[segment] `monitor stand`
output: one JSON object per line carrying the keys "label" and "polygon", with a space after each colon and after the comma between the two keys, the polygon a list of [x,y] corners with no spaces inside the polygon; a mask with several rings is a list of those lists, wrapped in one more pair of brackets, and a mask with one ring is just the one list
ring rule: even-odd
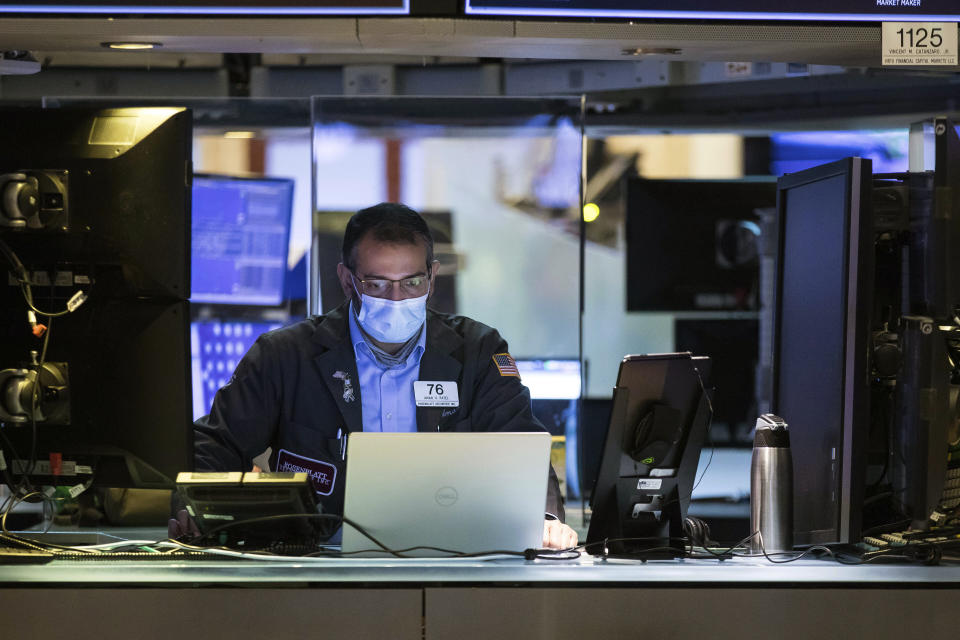
{"label": "monitor stand", "polygon": [[[596,495],[592,510],[598,517],[591,519],[587,537],[588,550],[591,554],[612,557],[625,557],[645,560],[681,557],[685,554],[686,539],[683,526],[710,411],[708,400],[704,392],[700,396],[690,432],[679,463],[671,475],[657,476],[657,468],[643,476],[623,475],[617,478],[614,489],[601,496]],[[614,391],[611,424],[623,424],[626,417],[630,389],[618,386]]]}

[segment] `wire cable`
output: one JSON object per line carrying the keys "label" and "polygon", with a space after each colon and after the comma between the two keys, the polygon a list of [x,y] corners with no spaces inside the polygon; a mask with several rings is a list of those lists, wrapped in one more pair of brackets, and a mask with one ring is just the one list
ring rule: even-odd
{"label": "wire cable", "polygon": [[27,276],[27,272],[25,267],[11,247],[0,237],[0,252],[7,260],[14,269],[14,276],[20,284],[28,281]]}
{"label": "wire cable", "polygon": [[[42,498],[45,502],[48,498],[43,492],[37,491],[33,491],[23,496],[18,497],[11,496],[12,500],[9,506],[5,509],[0,517],[0,539],[13,542],[31,548],[48,551],[52,549],[78,552],[82,553],[86,551],[84,547],[74,547],[38,541],[14,534],[7,529],[7,518],[10,512],[19,504],[34,496]],[[91,553],[100,553],[95,551]]]}
{"label": "wire cable", "polygon": [[[834,558],[836,558],[832,550],[828,547],[821,545],[815,545],[801,551],[780,551],[768,552],[765,547],[763,540],[762,532],[757,530],[738,544],[743,545],[754,538],[757,538],[761,553],[733,554],[737,557],[763,557],[768,561],[774,564],[785,564],[797,561],[817,552],[822,552]],[[774,558],[774,556],[782,556],[784,555],[793,556],[786,559],[780,560]]]}
{"label": "wire cable", "polygon": [[28,488],[32,488],[29,478],[34,472],[37,459],[38,435],[36,416],[40,392],[40,376],[44,366],[52,327],[52,319],[50,319],[45,333],[39,361],[34,368],[35,374],[31,396],[30,418],[31,434],[31,442],[30,455],[26,465],[22,471],[23,477],[20,483]]}
{"label": "wire cable", "polygon": [[75,310],[77,306],[71,307],[69,302],[67,308],[58,312],[48,312],[40,310],[34,305],[30,279],[28,271],[22,262],[10,246],[0,237],[0,252],[7,260],[13,268],[14,272],[14,277],[18,284],[22,295],[29,309],[38,315],[50,318],[63,316],[68,314]]}
{"label": "wire cable", "polygon": [[280,514],[247,519],[223,524],[208,531],[193,540],[192,548],[206,549],[195,544],[229,529],[241,526],[292,519],[320,519],[335,520],[354,529],[378,547],[369,549],[350,552],[317,551],[305,556],[310,557],[319,555],[343,557],[363,554],[382,553],[398,558],[410,558],[408,554],[418,551],[430,551],[447,554],[455,558],[479,558],[489,556],[500,556],[523,557],[529,560],[538,559],[559,560],[574,559],[580,555],[576,548],[563,550],[528,549],[523,551],[493,549],[476,552],[465,552],[457,550],[427,545],[422,545],[401,549],[392,549],[351,519],[334,514],[304,514]]}
{"label": "wire cable", "polygon": [[[646,536],[640,537],[605,538],[606,539],[580,544],[572,549],[589,553],[588,549],[594,547],[602,545],[603,553],[591,555],[599,555],[603,558],[616,557],[636,558],[646,560],[641,556],[669,551],[677,557],[684,557],[686,544],[690,541],[688,537],[671,537]],[[622,554],[610,554],[608,545],[629,542],[650,542],[661,543],[665,541],[678,541],[682,542],[682,547],[670,546],[658,546],[632,550],[626,552]]]}

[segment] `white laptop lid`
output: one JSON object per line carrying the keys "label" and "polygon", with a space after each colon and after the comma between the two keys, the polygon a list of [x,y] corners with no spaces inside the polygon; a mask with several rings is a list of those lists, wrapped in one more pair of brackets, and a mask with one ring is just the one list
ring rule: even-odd
{"label": "white laptop lid", "polygon": [[[357,433],[349,435],[346,475],[344,517],[359,525],[389,548],[397,550],[418,546],[429,546],[471,553],[493,550],[521,551],[541,547],[549,467],[551,440],[549,433]],[[373,542],[345,522],[343,526],[342,551],[353,552],[378,548]],[[447,555],[436,551],[422,550],[404,555],[437,556]]]}

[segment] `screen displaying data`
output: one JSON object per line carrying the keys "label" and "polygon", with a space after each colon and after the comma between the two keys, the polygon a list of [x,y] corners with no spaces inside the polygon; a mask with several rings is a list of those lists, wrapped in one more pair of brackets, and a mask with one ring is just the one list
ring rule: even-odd
{"label": "screen displaying data", "polygon": [[467,14],[575,17],[626,18],[688,18],[750,20],[835,20],[844,21],[943,20],[960,15],[960,5],[954,0],[813,0],[783,0],[773,3],[768,0],[466,0],[465,10]]}
{"label": "screen displaying data", "polygon": [[242,0],[168,0],[161,2],[154,0],[28,0],[23,2],[7,3],[0,4],[0,13],[62,13],[85,14],[170,14],[193,15],[302,15],[312,16],[333,15],[370,15],[382,14],[405,15],[410,13],[410,0],[354,0],[350,2],[327,0],[261,0],[257,2]]}
{"label": "screen displaying data", "polygon": [[291,220],[293,180],[267,178],[249,179],[209,176],[195,176],[193,185],[191,270],[192,302],[241,305],[279,305],[283,300]]}
{"label": "screen displaying data", "polygon": [[194,420],[209,412],[216,391],[230,380],[236,366],[261,334],[282,327],[282,322],[263,322],[214,320],[192,322],[190,330],[191,344],[191,365],[193,396],[193,408]]}
{"label": "screen displaying data", "polygon": [[579,361],[575,360],[545,359],[518,359],[516,363],[523,384],[529,388],[532,400],[574,400],[580,397],[581,382]]}

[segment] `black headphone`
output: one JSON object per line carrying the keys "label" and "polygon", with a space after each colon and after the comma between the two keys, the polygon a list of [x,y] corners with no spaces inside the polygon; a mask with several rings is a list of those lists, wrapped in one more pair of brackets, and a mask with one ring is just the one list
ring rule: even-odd
{"label": "black headphone", "polygon": [[696,517],[688,516],[684,519],[683,528],[685,535],[689,538],[691,546],[708,547],[717,546],[717,543],[710,538],[710,529],[708,524],[704,521]]}

